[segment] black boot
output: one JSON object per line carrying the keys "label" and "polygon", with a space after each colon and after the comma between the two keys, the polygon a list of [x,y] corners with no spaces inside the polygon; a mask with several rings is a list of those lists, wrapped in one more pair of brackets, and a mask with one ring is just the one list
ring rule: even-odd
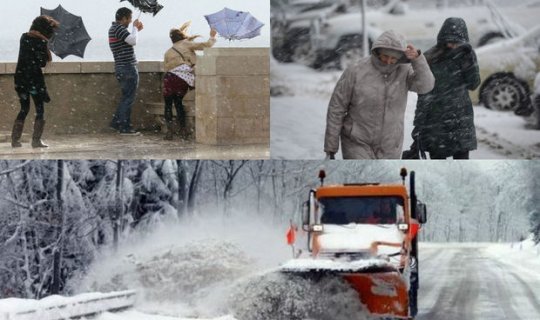
{"label": "black boot", "polygon": [[164,138],[164,140],[173,140],[174,128],[174,126],[173,121],[166,121],[167,130],[166,134]]}
{"label": "black boot", "polygon": [[24,126],[24,120],[15,120],[12,131],[12,144],[11,142],[12,147],[21,147],[22,145],[20,141],[22,134]]}
{"label": "black boot", "polygon": [[34,130],[32,140],[32,144],[31,144],[33,148],[45,148],[49,146],[45,144],[41,141],[42,132],[43,134],[45,124],[45,120],[41,119],[36,119],[34,125]]}

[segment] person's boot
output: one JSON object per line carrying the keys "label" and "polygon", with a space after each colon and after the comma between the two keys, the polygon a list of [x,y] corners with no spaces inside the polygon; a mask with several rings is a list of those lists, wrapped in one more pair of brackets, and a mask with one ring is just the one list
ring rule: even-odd
{"label": "person's boot", "polygon": [[49,146],[45,144],[41,141],[42,132],[43,134],[45,124],[45,120],[41,119],[39,120],[35,120],[32,140],[32,144],[31,144],[33,148],[45,148]]}
{"label": "person's boot", "polygon": [[173,140],[174,130],[174,126],[172,121],[167,121],[166,123],[167,129],[166,136],[165,134],[164,140]]}
{"label": "person's boot", "polygon": [[12,131],[12,144],[11,142],[12,147],[21,147],[22,145],[20,141],[22,134],[24,126],[24,120],[15,120]]}
{"label": "person's boot", "polygon": [[181,139],[186,141],[189,140],[190,134],[190,132],[188,128],[187,129],[186,121],[183,121],[177,120],[178,129],[178,133],[181,138]]}

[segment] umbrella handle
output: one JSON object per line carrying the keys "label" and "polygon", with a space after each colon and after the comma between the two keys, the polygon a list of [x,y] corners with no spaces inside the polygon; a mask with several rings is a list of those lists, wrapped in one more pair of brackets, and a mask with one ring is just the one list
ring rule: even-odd
{"label": "umbrella handle", "polygon": [[140,19],[141,13],[142,15],[142,10],[140,10],[138,15],[137,20]]}

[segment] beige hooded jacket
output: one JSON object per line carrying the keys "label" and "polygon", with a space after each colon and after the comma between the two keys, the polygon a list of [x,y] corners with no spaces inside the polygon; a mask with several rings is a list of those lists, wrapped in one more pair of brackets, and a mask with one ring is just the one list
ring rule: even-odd
{"label": "beige hooded jacket", "polygon": [[371,56],[362,59],[356,64],[346,69],[337,83],[328,106],[327,119],[324,147],[324,152],[337,153],[339,146],[339,141],[341,137],[343,159],[399,159],[402,152],[404,119],[408,90],[423,94],[432,90],[435,81],[425,58],[422,54],[412,61],[407,60],[404,54],[400,60],[395,65],[385,65],[377,57],[377,49],[386,48],[405,52],[407,45],[403,36],[391,30],[385,32],[374,42]]}
{"label": "beige hooded jacket", "polygon": [[[164,67],[165,71],[169,71],[177,67],[182,64],[186,64],[192,67],[196,64],[197,57],[195,51],[200,50],[211,47],[215,44],[216,40],[214,38],[210,38],[207,42],[195,42],[187,39],[179,41],[173,44],[173,48],[168,49],[164,56]],[[177,52],[178,50],[182,55]],[[177,51],[173,50],[176,49]]]}

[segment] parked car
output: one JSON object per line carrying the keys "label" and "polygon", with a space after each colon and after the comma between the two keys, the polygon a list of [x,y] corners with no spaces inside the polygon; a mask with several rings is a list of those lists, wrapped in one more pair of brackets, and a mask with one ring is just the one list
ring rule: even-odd
{"label": "parked car", "polygon": [[[490,5],[477,5],[465,7],[450,7],[443,9],[432,8],[428,9],[418,8],[414,10],[410,10],[407,4],[399,0],[393,0],[379,10],[366,10],[366,18],[368,22],[368,35],[370,44],[378,34],[385,30],[394,29],[404,34],[407,40],[421,49],[426,49],[435,44],[438,31],[447,17],[456,16],[462,17],[467,23],[471,45],[480,46],[505,37],[514,36],[524,32],[523,28],[505,19],[495,7]],[[312,43],[312,58],[308,60],[311,66],[317,68],[328,62],[335,63],[337,67],[343,69],[350,63],[359,58],[362,51],[362,19],[360,11],[355,11],[329,17],[322,17],[317,30],[312,31],[312,36],[316,38]]]}
{"label": "parked car", "polygon": [[482,103],[486,108],[503,111],[512,111],[518,115],[528,116],[533,112],[532,102],[530,97],[536,75],[540,70],[540,25],[520,36],[476,49],[482,82],[478,89],[469,94],[474,104]]}
{"label": "parked car", "polygon": [[298,60],[298,49],[306,42],[310,42],[310,30],[312,20],[324,16],[330,16],[338,13],[346,8],[347,0],[271,0],[271,7],[272,43],[272,53],[275,59],[280,62],[292,62]]}

